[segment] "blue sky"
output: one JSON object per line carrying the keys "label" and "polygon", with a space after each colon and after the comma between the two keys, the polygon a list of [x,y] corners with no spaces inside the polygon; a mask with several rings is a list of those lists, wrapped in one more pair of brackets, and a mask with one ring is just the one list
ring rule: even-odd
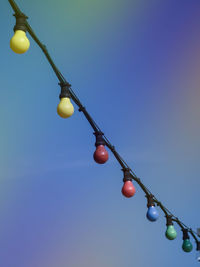
{"label": "blue sky", "polygon": [[[0,265],[7,267],[69,267],[102,266],[109,267],[156,266],[196,266],[195,249],[188,255],[181,250],[182,238],[179,227],[177,239],[171,242],[165,239],[166,222],[160,210],[159,222],[151,223],[146,220],[146,200],[140,188],[136,185],[137,194],[131,199],[124,199],[121,194],[122,174],[120,167],[111,154],[109,162],[102,166],[97,165],[93,160],[94,145],[95,141],[92,130],[82,114],[75,107],[75,113],[68,121],[58,117],[56,110],[59,99],[59,86],[55,76],[42,53],[30,37],[31,45],[30,49],[25,55],[16,55],[9,49],[9,41],[13,33],[14,19],[9,4],[5,0],[1,9],[2,32],[1,59],[1,81],[2,89],[0,93],[1,114],[0,163],[1,168],[0,235]],[[200,5],[199,1],[146,1],[115,0],[57,1],[48,0],[44,2],[19,0],[18,4],[29,17],[29,21],[35,31],[48,48],[59,68],[72,85],[74,90],[106,135],[143,181],[164,204],[187,224],[195,229],[200,225],[199,205],[198,196],[200,167],[199,162],[200,140],[199,111],[200,81],[199,75],[200,59],[199,50],[200,40],[199,36],[200,22],[199,15]]]}

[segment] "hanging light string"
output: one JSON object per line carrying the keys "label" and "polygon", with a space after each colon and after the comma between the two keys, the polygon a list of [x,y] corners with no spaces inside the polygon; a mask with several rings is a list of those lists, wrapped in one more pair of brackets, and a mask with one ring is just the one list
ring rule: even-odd
{"label": "hanging light string", "polygon": [[[59,85],[61,86],[61,93],[60,98],[66,98],[70,97],[75,103],[79,107],[79,111],[82,112],[93,129],[97,139],[96,144],[97,147],[106,145],[110,150],[122,168],[122,170],[124,173],[124,182],[129,182],[128,187],[132,179],[138,184],[145,194],[148,200],[148,207],[152,209],[149,214],[147,212],[147,216],[149,220],[154,221],[157,219],[157,215],[154,209],[155,203],[162,210],[166,218],[167,222],[167,229],[166,234],[167,238],[173,240],[176,236],[176,232],[173,227],[173,222],[177,223],[183,232],[183,238],[184,242],[182,247],[184,251],[189,252],[192,247],[191,243],[187,240],[189,240],[188,232],[193,237],[197,245],[197,250],[200,251],[200,242],[198,239],[199,235],[191,228],[186,225],[181,221],[164,206],[152,193],[142,182],[140,178],[136,176],[134,172],[116,150],[115,148],[109,140],[103,133],[100,128],[97,124],[93,119],[81,102],[72,89],[71,85],[64,77],[59,70],[55,64],[48,51],[46,46],[43,44],[41,42],[27,21],[27,16],[22,13],[14,0],[8,0],[15,13],[14,15],[18,24],[16,22],[15,30],[21,30],[25,27],[27,31],[42,50],[51,66],[59,81]],[[132,188],[129,187],[127,192],[125,187],[125,196],[128,197],[133,196],[135,192]],[[98,156],[95,160],[99,163],[103,163],[107,161],[107,157],[103,162],[98,162]],[[16,51],[23,54],[27,48],[24,48],[24,51]],[[24,27],[20,28],[21,24]],[[71,113],[73,114],[73,109]],[[122,191],[123,194],[123,188]]]}

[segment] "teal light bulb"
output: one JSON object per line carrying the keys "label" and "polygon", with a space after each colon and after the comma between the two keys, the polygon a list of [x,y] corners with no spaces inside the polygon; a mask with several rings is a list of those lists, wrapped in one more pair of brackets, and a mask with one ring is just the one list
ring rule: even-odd
{"label": "teal light bulb", "polygon": [[167,239],[168,238],[170,240],[174,240],[176,238],[177,234],[177,233],[173,225],[169,225],[167,228],[165,235]]}
{"label": "teal light bulb", "polygon": [[182,247],[183,251],[186,252],[191,252],[193,248],[193,246],[189,239],[185,239],[183,242]]}

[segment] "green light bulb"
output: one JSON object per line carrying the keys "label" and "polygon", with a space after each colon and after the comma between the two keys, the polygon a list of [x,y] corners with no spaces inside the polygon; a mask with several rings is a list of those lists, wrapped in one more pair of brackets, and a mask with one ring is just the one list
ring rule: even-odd
{"label": "green light bulb", "polygon": [[173,225],[168,225],[165,235],[169,240],[174,240],[176,238],[177,234],[177,233]]}
{"label": "green light bulb", "polygon": [[191,252],[193,248],[193,246],[189,239],[185,239],[183,242],[183,243],[182,247],[183,251],[187,252]]}

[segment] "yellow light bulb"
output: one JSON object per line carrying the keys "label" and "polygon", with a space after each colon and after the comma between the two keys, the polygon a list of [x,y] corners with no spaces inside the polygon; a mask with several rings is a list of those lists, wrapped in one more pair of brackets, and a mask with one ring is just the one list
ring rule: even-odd
{"label": "yellow light bulb", "polygon": [[21,30],[16,30],[14,34],[14,35],[10,41],[10,47],[14,52],[18,54],[22,54],[26,52],[29,48],[30,47],[30,43],[27,37],[25,32]]}
{"label": "yellow light bulb", "polygon": [[60,117],[65,118],[67,118],[73,115],[74,111],[74,108],[70,100],[71,99],[67,97],[63,97],[62,99],[61,97],[60,103],[58,105],[57,109],[57,113],[58,113]]}

